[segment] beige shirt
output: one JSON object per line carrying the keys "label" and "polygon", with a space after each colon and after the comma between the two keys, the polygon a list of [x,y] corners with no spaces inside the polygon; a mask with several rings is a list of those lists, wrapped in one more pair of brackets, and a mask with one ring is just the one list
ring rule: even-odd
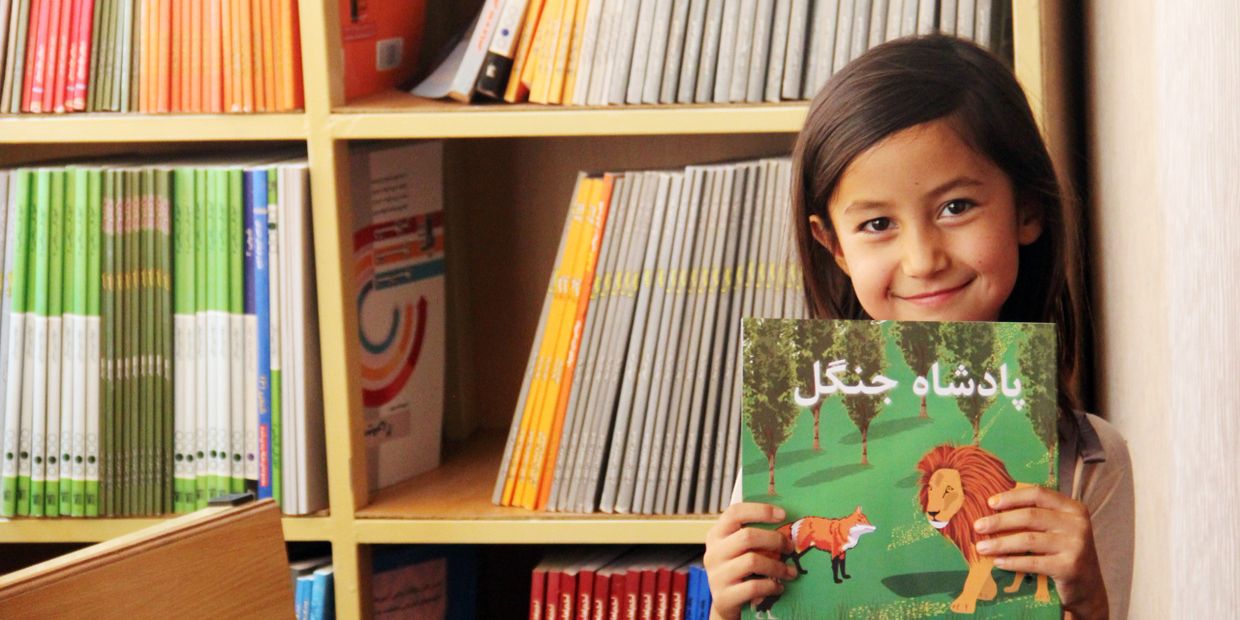
{"label": "beige shirt", "polygon": [[[1113,426],[1097,415],[1078,413],[1060,418],[1059,488],[1060,492],[1084,503],[1090,515],[1095,544],[1108,597],[1108,604],[1111,618],[1122,619],[1127,617],[1131,588],[1134,539],[1134,492],[1132,468],[1126,441]],[[739,470],[730,503],[742,502]]]}

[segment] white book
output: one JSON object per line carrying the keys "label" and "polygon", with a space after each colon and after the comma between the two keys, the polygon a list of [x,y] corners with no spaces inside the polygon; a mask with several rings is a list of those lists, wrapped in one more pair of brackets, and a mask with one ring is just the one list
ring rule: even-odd
{"label": "white book", "polygon": [[21,244],[16,240],[18,234],[27,235],[29,222],[29,183],[33,176],[28,170],[12,171],[5,205],[6,221],[4,230],[5,246],[3,278],[3,296],[0,300],[0,408],[4,413],[0,437],[0,489],[4,490],[0,498],[0,513],[10,517],[9,507],[13,506],[18,474],[18,461],[21,415],[22,372],[24,368],[24,346],[26,314],[13,309],[14,272],[23,268],[28,259],[15,253]]}
{"label": "white book", "polygon": [[960,37],[966,39],[975,40],[975,25],[977,0],[958,0],[955,27],[955,34]]}
{"label": "white book", "polygon": [[[20,109],[20,97],[19,80],[14,74],[14,67],[18,62],[18,58],[24,57],[26,47],[17,43],[23,38],[21,34],[27,30],[28,14],[28,4],[19,3],[13,4],[8,16],[0,25],[4,28],[6,33],[12,33],[5,42],[3,62],[0,62],[0,113],[18,113]],[[12,103],[15,98],[17,103]]]}
{"label": "white book", "polygon": [[697,260],[702,251],[702,233],[705,229],[706,219],[702,212],[705,169],[699,166],[688,166],[686,170],[682,190],[682,200],[685,204],[687,220],[683,235],[685,239],[679,258],[675,295],[674,325],[676,329],[672,337],[677,342],[663,374],[660,398],[668,412],[668,424],[665,435],[655,499],[652,512],[669,515],[674,509],[676,494],[672,488],[680,479],[679,463],[675,460],[678,455],[683,457],[683,443],[686,432],[688,416],[681,405],[685,386],[683,380],[693,335],[694,308],[690,293],[694,277],[698,273]]}
{"label": "white book", "polygon": [[304,162],[283,166],[283,172],[289,176],[286,195],[290,206],[290,232],[294,235],[290,255],[293,294],[290,315],[293,325],[295,360],[294,382],[298,404],[298,454],[301,471],[299,477],[300,513],[306,514],[327,508],[327,485],[321,367],[319,352],[319,331],[317,311],[314,254],[308,187],[308,165]]}
{"label": "white book", "polygon": [[687,29],[691,0],[673,0],[667,41],[658,100],[659,103],[668,104],[675,102],[679,83],[680,71],[686,45]]}
{"label": "white book", "polygon": [[651,199],[654,207],[650,232],[646,244],[646,252],[639,280],[639,289],[629,358],[626,362],[624,388],[621,394],[620,409],[632,411],[623,457],[619,471],[619,485],[614,506],[616,512],[627,513],[632,511],[642,453],[648,452],[651,439],[653,413],[648,405],[654,361],[659,347],[658,332],[662,316],[664,296],[660,294],[657,278],[660,269],[665,269],[674,233],[675,215],[668,207],[672,179],[670,173],[650,173],[654,191]]}
{"label": "white book", "polygon": [[919,6],[919,0],[904,0],[903,6],[903,10],[900,23],[900,36],[909,36],[917,33],[918,26]]}
{"label": "white book", "polygon": [[642,450],[632,511],[647,514],[652,512],[657,486],[668,425],[669,413],[666,400],[667,388],[667,368],[675,353],[675,339],[673,335],[679,328],[678,320],[683,308],[683,296],[676,295],[676,286],[679,276],[679,265],[688,226],[687,208],[684,189],[685,172],[679,171],[673,174],[669,192],[669,216],[672,220],[672,234],[664,236],[672,240],[661,273],[656,275],[656,284],[663,299],[663,306],[656,338],[658,345],[653,365],[649,374],[650,389],[647,406],[649,411],[646,435],[649,439],[647,448]]}
{"label": "white book", "polygon": [[584,29],[573,90],[572,105],[583,106],[588,104],[592,79],[594,75],[596,60],[604,51],[595,49],[603,39],[601,32],[605,30],[602,26],[602,19],[605,0],[590,0],[588,4]]}
{"label": "white book", "polygon": [[901,26],[904,10],[904,4],[906,0],[888,0],[888,5],[885,34],[884,39],[889,42],[901,36]]}
{"label": "white book", "polygon": [[[773,10],[772,21],[772,32],[770,37],[763,100],[770,102],[777,102],[783,100],[781,95],[790,40],[790,17],[793,0],[776,0]],[[801,22],[800,35],[803,44],[805,20]],[[802,5],[806,5],[808,0],[801,0]],[[790,98],[799,98],[799,88],[796,96]]]}
{"label": "white book", "polygon": [[836,52],[837,22],[840,17],[839,12],[841,2],[851,2],[851,0],[814,0],[811,31],[809,37],[809,58],[802,87],[802,98],[811,99],[822,89],[833,72]]}
{"label": "white book", "polygon": [[677,83],[675,102],[680,103],[690,103],[695,101],[697,89],[697,82],[704,56],[706,17],[708,10],[708,0],[689,0],[683,57],[680,63],[676,68],[680,74]]}
{"label": "white book", "polygon": [[637,28],[633,41],[632,57],[630,64],[625,95],[622,103],[635,104],[641,103],[646,79],[646,74],[650,62],[652,41],[655,28],[655,14],[657,6],[666,0],[641,0],[638,16]]}
{"label": "white book", "polygon": [[[739,44],[738,37],[741,5],[753,0],[724,0],[715,74],[715,81],[713,87],[713,96],[710,100],[719,103],[725,103],[729,101],[736,52],[736,48]],[[747,41],[744,47],[748,47]]]}
{"label": "white book", "polygon": [[[5,267],[9,260],[6,250],[9,246],[8,219],[10,210],[14,207],[16,190],[16,179],[11,195],[9,182],[10,170],[0,170],[0,476],[2,476],[4,455],[4,438],[3,431],[6,419],[5,394],[7,359],[6,345],[8,336],[6,328],[11,308],[11,297],[5,286],[8,280]],[[0,29],[7,29],[7,19],[0,21]],[[0,495],[0,506],[4,503]],[[0,72],[0,81],[4,75]],[[4,485],[0,481],[0,489]],[[1,68],[4,62],[0,62]],[[4,85],[0,83],[0,89]]]}
{"label": "white book", "polygon": [[992,49],[992,42],[996,39],[993,35],[993,0],[976,0],[974,30],[974,38],[978,45],[988,49]]}
{"label": "white book", "polygon": [[[659,194],[666,196],[667,179],[657,173],[642,172],[644,179],[641,192],[637,225],[634,231],[636,245],[630,253],[631,265],[631,310],[625,314],[630,318],[622,321],[628,341],[619,369],[619,390],[616,408],[616,419],[612,434],[605,472],[603,491],[598,509],[604,512],[627,510],[627,505],[617,505],[621,480],[624,475],[624,465],[628,464],[627,451],[631,429],[640,429],[646,412],[634,406],[634,399],[637,388],[637,374],[645,338],[651,294],[650,280],[658,257],[659,241],[667,214],[656,208]],[[632,442],[640,446],[640,432]]]}
{"label": "white book", "polygon": [[582,380],[588,382],[588,394],[584,394],[579,405],[585,415],[584,430],[579,442],[577,459],[570,476],[570,491],[564,507],[569,510],[586,511],[587,502],[592,502],[597,479],[601,448],[611,421],[611,410],[604,411],[603,402],[608,389],[604,382],[608,362],[620,336],[615,327],[620,313],[623,279],[636,209],[630,197],[640,178],[640,173],[617,174],[613,189],[612,208],[617,210],[610,267],[604,287],[611,292],[604,297],[599,317],[603,321],[599,327],[598,348],[589,374]]}
{"label": "white book", "polygon": [[301,414],[296,397],[295,385],[297,373],[293,326],[294,318],[292,278],[294,236],[292,229],[295,225],[292,210],[296,207],[287,197],[291,190],[288,176],[281,168],[277,173],[278,180],[277,199],[279,203],[280,220],[278,229],[280,254],[280,310],[283,314],[280,319],[281,389],[281,458],[282,494],[281,503],[286,514],[299,514],[298,456],[297,427]]}
{"label": "white book", "polygon": [[728,101],[735,102],[741,102],[745,101],[749,91],[750,65],[753,59],[754,49],[754,32],[757,26],[757,14],[758,0],[741,0],[737,24],[731,83]]}
{"label": "white book", "polygon": [[869,25],[868,48],[872,48],[884,42],[886,29],[888,4],[888,0],[872,0]]}
{"label": "white book", "polygon": [[692,395],[687,395],[689,419],[683,458],[681,478],[677,499],[677,514],[687,513],[693,508],[694,486],[698,469],[706,465],[700,458],[705,436],[703,421],[705,414],[705,396],[710,348],[714,337],[715,311],[717,303],[717,291],[711,291],[711,273],[717,271],[724,243],[723,236],[727,220],[725,190],[730,188],[727,167],[722,166],[714,168],[710,185],[709,220],[704,247],[705,251],[698,276],[699,295],[697,301],[699,322],[694,330],[700,332],[697,343],[689,352],[695,359],[688,383]]}
{"label": "white book", "polygon": [[[767,84],[766,78],[771,60],[776,54],[772,54],[772,33],[774,26],[773,22],[775,18],[775,0],[758,0],[755,19],[747,85],[746,102],[759,102],[763,100]],[[782,59],[780,65],[780,73],[782,79]],[[779,57],[783,55],[783,50],[781,46]]]}
{"label": "white book", "polygon": [[851,37],[850,60],[859,57],[869,48],[870,20],[872,9],[872,0],[854,0],[853,26]]}
{"label": "white book", "polygon": [[609,60],[612,64],[610,71],[608,93],[606,99],[607,104],[621,104],[625,102],[636,45],[637,32],[639,25],[639,12],[642,6],[654,0],[630,0],[623,4],[617,31],[613,34],[614,38]]}
{"label": "white book", "polygon": [[622,433],[620,419],[628,414],[615,406],[620,390],[620,379],[631,338],[631,329],[637,290],[637,279],[644,254],[645,237],[649,232],[652,210],[644,199],[650,180],[646,173],[634,173],[627,197],[628,207],[634,214],[626,226],[624,252],[621,259],[621,288],[614,307],[610,328],[612,332],[607,355],[600,370],[600,389],[594,405],[600,419],[590,450],[590,458],[583,487],[583,511],[608,510],[603,503],[605,499],[604,484],[608,471],[603,457],[609,445],[614,446],[614,438]]}
{"label": "white book", "polygon": [[957,21],[958,0],[940,0],[939,11],[940,11],[938,28],[943,34],[956,35]]}
{"label": "white book", "polygon": [[672,0],[658,0],[654,10],[653,25],[641,98],[641,103],[654,104],[659,102],[660,94],[666,59],[668,53],[672,27],[672,14],[673,4]]}
{"label": "white book", "polygon": [[738,0],[708,0],[707,4],[703,29],[700,59],[696,67],[697,73],[693,102],[704,103],[713,101],[713,97],[721,53],[721,42],[725,5],[728,1],[734,2]]}
{"label": "white book", "polygon": [[917,23],[918,21],[917,34],[929,34],[935,32],[937,27],[936,22],[936,12],[938,0],[919,0]]}
{"label": "white book", "polygon": [[485,0],[469,30],[469,35],[462,38],[453,52],[425,79],[412,90],[413,94],[429,98],[440,98],[446,96],[468,103],[472,99],[478,76],[495,32],[495,28],[502,8],[502,0]]}
{"label": "white book", "polygon": [[620,26],[620,17],[625,0],[603,0],[603,10],[590,78],[590,83],[587,101],[588,105],[606,105],[609,92],[611,74],[614,70],[614,55],[618,30]]}
{"label": "white book", "polygon": [[[854,11],[856,0],[840,0],[839,10],[837,15],[835,41],[832,68],[832,73],[838,72],[852,59],[851,55]],[[825,79],[820,86],[825,83]]]}
{"label": "white book", "polygon": [[[726,417],[720,406],[725,374],[725,354],[730,340],[737,335],[731,323],[733,296],[728,273],[735,268],[745,189],[745,168],[739,164],[729,168],[730,191],[725,193],[727,219],[718,279],[717,305],[714,314],[715,325],[707,380],[704,430],[705,440],[714,434],[709,450],[704,449],[702,460],[710,464],[709,468],[699,467],[699,480],[695,493],[695,512],[712,512],[717,504],[727,432]],[[712,288],[716,278],[712,273]]]}
{"label": "white book", "polygon": [[[5,65],[7,37],[9,29],[7,25],[9,21],[10,7],[10,0],[0,0],[0,87],[4,87],[2,69]],[[0,188],[0,196],[4,195],[4,188]],[[0,248],[0,256],[2,256],[2,248]],[[0,230],[4,230],[1,226]]]}
{"label": "white book", "polygon": [[[195,427],[197,416],[197,394],[198,360],[196,322],[196,315],[192,310],[197,301],[190,296],[196,292],[190,283],[184,302],[190,311],[186,312],[175,312],[173,318],[175,327],[174,398],[174,455],[174,474],[180,488],[191,489],[196,475],[192,455],[194,451]],[[173,236],[173,259],[181,272],[193,282],[197,263],[193,260],[180,261],[180,256],[194,256],[193,242],[196,210],[201,207],[192,199],[182,203],[178,201],[174,203],[174,225],[188,230],[190,234]],[[189,178],[184,182],[193,196],[195,172],[179,172],[176,179]],[[194,500],[190,497],[182,497],[182,502]],[[175,303],[183,303],[180,298]]]}

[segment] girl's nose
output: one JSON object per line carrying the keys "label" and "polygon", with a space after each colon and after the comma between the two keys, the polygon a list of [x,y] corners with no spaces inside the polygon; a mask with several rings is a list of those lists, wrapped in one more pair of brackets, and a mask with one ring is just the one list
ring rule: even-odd
{"label": "girl's nose", "polygon": [[922,278],[932,276],[946,268],[948,264],[948,257],[944,249],[940,234],[932,228],[926,229],[911,228],[905,235],[903,244],[902,269],[907,277]]}

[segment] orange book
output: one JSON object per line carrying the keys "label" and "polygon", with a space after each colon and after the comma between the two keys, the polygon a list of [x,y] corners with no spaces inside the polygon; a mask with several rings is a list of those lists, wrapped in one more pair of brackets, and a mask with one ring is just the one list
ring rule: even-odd
{"label": "orange book", "polygon": [[[567,61],[567,67],[564,78],[562,99],[556,103],[570,104],[573,99],[577,71],[580,60],[580,54],[583,43],[587,12],[591,0],[578,0],[578,5],[575,16],[569,54]],[[602,0],[593,0],[597,2]]]}
{"label": "orange book", "polygon": [[546,68],[548,72],[545,78],[547,82],[547,88],[544,98],[545,103],[557,104],[561,103],[564,89],[564,81],[574,34],[578,8],[586,9],[581,0],[564,0],[564,8],[558,33],[556,37],[555,52],[549,59]]}
{"label": "orange book", "polygon": [[178,0],[159,0],[159,19],[157,26],[159,46],[157,54],[157,63],[159,74],[157,83],[158,87],[157,108],[159,112],[168,113],[171,109],[171,92],[175,83],[172,78],[172,9],[171,4]]}
{"label": "orange book", "polygon": [[92,47],[93,24],[96,8],[96,0],[81,0],[79,26],[77,40],[77,63],[71,90],[71,110],[84,111],[87,106],[87,99],[90,88],[94,86],[90,82],[90,68],[92,55],[99,52]]}
{"label": "orange book", "polygon": [[242,112],[255,112],[253,57],[252,20],[252,0],[237,0],[237,18],[240,28],[237,32],[239,65],[239,79],[241,91]]}
{"label": "orange book", "polygon": [[585,214],[586,202],[592,181],[583,175],[579,175],[569,216],[569,236],[552,281],[552,303],[541,342],[537,344],[538,354],[533,380],[522,418],[523,443],[518,437],[519,454],[521,458],[517,465],[516,477],[511,505],[532,507],[537,491],[535,470],[541,476],[541,463],[545,457],[547,437],[544,427],[550,425],[543,421],[551,417],[546,413],[548,397],[554,401],[559,391],[549,395],[553,362],[557,346],[571,320],[566,311],[570,279],[576,265],[585,226]]}
{"label": "orange book", "polygon": [[271,65],[274,69],[274,92],[276,104],[275,111],[286,111],[284,93],[285,74],[289,71],[284,55],[283,46],[283,32],[286,28],[282,12],[280,0],[267,0],[272,12],[272,47],[273,61]]}
{"label": "orange book", "polygon": [[568,406],[584,327],[604,232],[607,224],[614,176],[609,174],[600,180],[595,180],[589,199],[590,209],[587,214],[587,229],[591,235],[584,263],[576,279],[576,307],[569,341],[559,381],[559,392],[555,402],[553,423],[549,437],[547,456],[544,462],[534,510],[544,510],[549,499]]}
{"label": "orange book", "polygon": [[181,27],[181,20],[184,13],[183,2],[172,0],[170,8],[170,24],[171,28],[170,37],[169,82],[169,108],[171,112],[181,112],[183,103],[181,90],[182,68],[182,43],[183,31]]}
{"label": "orange book", "polygon": [[249,0],[251,12],[251,42],[252,56],[249,62],[253,69],[253,77],[254,107],[255,111],[268,111],[266,102],[264,84],[265,80],[264,75],[266,67],[263,63],[262,53],[263,45],[262,39],[265,26],[262,16],[262,6],[265,0]]}
{"label": "orange book", "polygon": [[288,103],[287,110],[294,110],[303,108],[302,75],[302,66],[300,54],[300,48],[298,14],[298,8],[295,0],[280,0],[282,17],[285,17],[282,46],[284,50],[283,54],[288,63],[289,71],[284,74],[285,82],[284,89],[286,93]]}
{"label": "orange book", "polygon": [[60,86],[63,86],[63,72],[60,61],[60,54],[64,47],[64,33],[62,29],[62,18],[66,16],[66,5],[70,5],[73,0],[55,0],[49,12],[46,43],[47,50],[44,65],[44,80],[42,88],[41,112],[55,112],[55,103],[57,94],[61,92],[56,81],[60,76]]}
{"label": "orange book", "polygon": [[41,62],[40,58],[46,58],[41,56],[39,38],[41,33],[46,36],[46,19],[50,4],[54,0],[32,0],[28,22],[27,47],[23,81],[21,111],[26,112],[37,112],[41,110],[41,86],[35,91],[35,75],[41,81],[42,77]]}
{"label": "orange book", "polygon": [[223,42],[221,36],[216,35],[222,31],[222,5],[225,0],[207,0],[207,11],[206,15],[208,26],[203,31],[210,34],[206,38],[206,44],[204,48],[206,55],[205,63],[206,67],[207,87],[204,91],[208,94],[205,110],[214,113],[219,113],[223,111]]}
{"label": "orange book", "polygon": [[206,75],[206,68],[204,64],[203,43],[202,34],[205,22],[203,14],[203,0],[189,0],[190,6],[188,13],[189,24],[187,28],[189,44],[189,69],[186,73],[189,85],[189,100],[188,109],[192,112],[205,112],[203,83]]}
{"label": "orange book", "polygon": [[518,43],[518,47],[504,95],[504,100],[510,103],[524,101],[528,96],[528,90],[521,82],[520,77],[523,73],[535,36],[545,2],[545,0],[529,0],[526,14],[523,23],[521,37]]}
{"label": "orange book", "polygon": [[534,37],[530,51],[520,77],[523,87],[528,90],[528,97],[531,102],[539,102],[541,93],[534,92],[540,75],[544,73],[548,55],[554,53],[555,38],[558,34],[560,21],[562,17],[565,0],[547,0]]}
{"label": "orange book", "polygon": [[345,98],[349,100],[400,86],[411,78],[416,67],[426,12],[426,0],[339,0],[342,45],[344,49]]}
{"label": "orange book", "polygon": [[231,17],[232,0],[219,0],[220,4],[220,77],[222,85],[222,111],[231,113],[234,99],[232,76],[232,24]]}
{"label": "orange book", "polygon": [[229,43],[231,51],[228,70],[233,90],[233,99],[230,107],[232,112],[239,112],[244,110],[244,94],[242,62],[242,43],[243,39],[241,27],[242,19],[242,9],[241,0],[229,0],[229,6],[231,25],[231,37]]}
{"label": "orange book", "polygon": [[540,319],[540,334],[532,345],[532,370],[524,403],[520,403],[521,409],[520,423],[502,490],[500,505],[519,506],[528,484],[527,477],[534,431],[538,426],[537,415],[545,386],[546,370],[550,365],[550,350],[560,330],[563,299],[559,285],[562,275],[568,268],[579,238],[584,209],[577,199],[582,195],[586,181],[585,175],[580,173],[574,193],[574,201],[565,224],[555,265],[544,303],[546,314],[545,320]]}
{"label": "orange book", "polygon": [[278,69],[275,65],[276,59],[276,30],[278,22],[275,13],[274,0],[259,0],[264,26],[262,32],[262,64],[264,65],[263,84],[264,97],[267,102],[267,111],[279,111],[279,105],[276,87],[277,82],[276,78]]}

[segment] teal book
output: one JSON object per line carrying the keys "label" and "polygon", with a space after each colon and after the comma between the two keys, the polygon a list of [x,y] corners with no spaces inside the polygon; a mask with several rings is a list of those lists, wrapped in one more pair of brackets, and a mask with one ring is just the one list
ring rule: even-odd
{"label": "teal book", "polygon": [[1048,578],[996,570],[991,559],[976,553],[975,543],[988,537],[973,530],[974,520],[994,513],[985,502],[990,496],[1019,486],[1040,485],[1057,488],[1057,406],[1055,333],[1053,325],[1009,323],[942,323],[744,319],[742,349],[742,488],[745,500],[775,504],[787,510],[787,522],[775,526],[793,550],[782,558],[801,572],[778,597],[770,597],[747,609],[745,617],[811,618],[840,617],[938,618],[954,612],[985,617],[1060,618],[1058,596]]}

